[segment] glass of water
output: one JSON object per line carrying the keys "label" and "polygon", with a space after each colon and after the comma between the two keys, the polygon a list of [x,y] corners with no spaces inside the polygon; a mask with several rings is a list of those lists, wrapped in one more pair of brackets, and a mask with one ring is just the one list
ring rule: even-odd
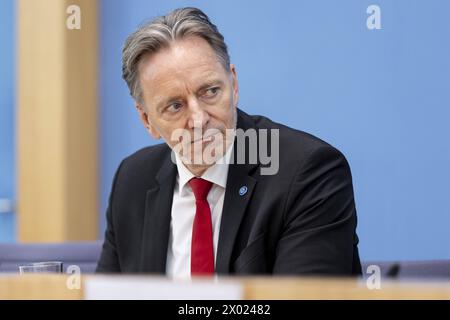
{"label": "glass of water", "polygon": [[24,265],[20,265],[19,268],[20,274],[31,273],[62,273],[63,271],[63,263],[58,261],[49,261],[45,262],[42,262],[32,263]]}

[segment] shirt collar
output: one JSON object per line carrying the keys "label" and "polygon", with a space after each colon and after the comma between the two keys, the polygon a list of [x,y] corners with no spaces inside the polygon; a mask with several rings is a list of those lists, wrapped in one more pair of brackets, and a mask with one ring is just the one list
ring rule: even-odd
{"label": "shirt collar", "polygon": [[[211,182],[225,189],[227,180],[228,170],[233,148],[233,144],[231,143],[224,157],[220,159],[213,165],[206,170],[201,177],[203,179]],[[194,178],[195,176],[183,163],[179,155],[175,151],[176,165],[178,170],[178,174],[177,178],[179,195],[181,196],[185,191],[185,187],[190,179]]]}

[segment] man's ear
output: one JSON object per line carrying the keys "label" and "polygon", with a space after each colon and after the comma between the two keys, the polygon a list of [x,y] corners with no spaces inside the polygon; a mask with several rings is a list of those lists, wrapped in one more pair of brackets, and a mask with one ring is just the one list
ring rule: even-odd
{"label": "man's ear", "polygon": [[139,104],[136,104],[136,108],[139,114],[139,116],[141,121],[144,125],[146,129],[150,134],[152,137],[156,139],[160,139],[161,137],[159,133],[154,126],[150,123],[148,115],[143,106]]}
{"label": "man's ear", "polygon": [[237,107],[239,99],[239,89],[236,70],[234,64],[230,64],[230,69],[232,78],[233,88],[233,99],[235,103],[235,107]]}

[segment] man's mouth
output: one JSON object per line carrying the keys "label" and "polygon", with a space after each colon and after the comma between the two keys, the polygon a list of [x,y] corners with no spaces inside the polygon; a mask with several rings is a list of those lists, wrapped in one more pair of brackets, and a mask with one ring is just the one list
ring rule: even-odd
{"label": "man's mouth", "polygon": [[214,139],[214,135],[210,135],[212,136],[203,137],[199,139],[193,141],[190,143],[195,143],[201,141],[205,142],[204,143],[213,141]]}

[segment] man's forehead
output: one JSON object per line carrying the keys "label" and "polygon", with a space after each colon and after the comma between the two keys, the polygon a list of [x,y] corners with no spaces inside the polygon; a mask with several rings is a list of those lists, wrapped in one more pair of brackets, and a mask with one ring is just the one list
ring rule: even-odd
{"label": "man's forehead", "polygon": [[145,96],[157,104],[163,103],[169,98],[182,94],[187,89],[193,91],[199,90],[206,85],[216,83],[219,81],[224,82],[224,77],[225,71],[221,64],[214,53],[211,48],[212,54],[197,54],[203,52],[198,48],[194,48],[189,53],[189,43],[183,50],[165,50],[147,58],[143,63],[140,76],[141,86]]}
{"label": "man's forehead", "polygon": [[211,73],[216,72],[221,69],[221,65],[215,53],[206,41],[197,37],[191,37],[181,40],[177,40],[172,43],[170,47],[164,48],[157,52],[147,56],[142,59],[140,65],[140,70],[141,78],[145,81],[160,81],[167,77],[180,76],[188,75],[194,73]]}
{"label": "man's forehead", "polygon": [[143,81],[142,83],[144,88],[151,94],[163,93],[166,94],[182,93],[179,91],[187,89],[192,90],[197,90],[207,84],[211,84],[219,81],[223,81],[223,77],[219,72],[207,68],[201,69],[200,68],[195,70],[195,72],[190,72],[183,70],[173,73],[160,74],[154,77],[149,81]]}
{"label": "man's forehead", "polygon": [[208,79],[218,78],[223,76],[223,71],[220,64],[220,63],[209,62],[190,64],[185,64],[177,66],[173,65],[169,67],[150,68],[150,70],[145,70],[142,76],[142,80],[153,86],[156,85],[167,85],[173,83],[183,82],[196,83]]}

